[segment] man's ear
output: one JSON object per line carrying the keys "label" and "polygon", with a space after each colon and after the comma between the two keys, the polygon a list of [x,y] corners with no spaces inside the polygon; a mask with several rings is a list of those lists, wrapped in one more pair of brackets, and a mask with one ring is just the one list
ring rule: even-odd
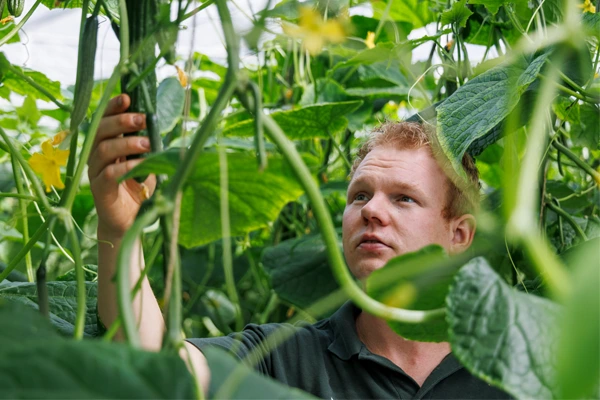
{"label": "man's ear", "polygon": [[458,254],[467,250],[470,246],[473,240],[476,229],[476,220],[474,216],[470,214],[465,214],[452,220],[450,224],[452,237],[450,251],[451,254]]}

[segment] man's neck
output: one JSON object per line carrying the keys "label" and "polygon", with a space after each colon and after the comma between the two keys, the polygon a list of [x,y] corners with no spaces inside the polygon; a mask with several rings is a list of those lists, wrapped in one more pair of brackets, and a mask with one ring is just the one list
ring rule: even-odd
{"label": "man's neck", "polygon": [[450,346],[448,342],[435,343],[411,341],[403,338],[393,331],[389,326],[386,321],[365,312],[361,312],[356,319],[356,326],[358,335],[361,340],[372,353],[385,357],[401,368],[404,372],[410,376],[421,386],[433,370],[450,352]]}

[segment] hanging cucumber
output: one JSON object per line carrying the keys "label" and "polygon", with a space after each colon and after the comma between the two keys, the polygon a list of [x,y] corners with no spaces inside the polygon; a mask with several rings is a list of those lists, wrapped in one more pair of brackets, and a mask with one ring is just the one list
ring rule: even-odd
{"label": "hanging cucumber", "polygon": [[73,110],[71,114],[70,132],[73,134],[85,117],[90,102],[94,84],[94,73],[95,59],[97,44],[98,22],[98,17],[91,16],[86,19],[83,30],[82,39],[79,48],[79,53],[77,73],[74,96]]}
{"label": "hanging cucumber", "polygon": [[[123,92],[129,95],[131,100],[129,112],[142,113],[155,113],[156,105],[157,80],[155,70],[152,66],[155,62],[156,37],[154,33],[155,17],[158,7],[157,0],[126,0],[126,4],[129,26],[129,37],[130,59],[135,68],[130,68],[131,72],[123,76],[121,80],[121,87]],[[128,88],[128,84],[142,71],[144,76],[140,83],[132,88]],[[148,135],[147,129],[126,135]],[[128,159],[138,158],[140,155],[131,155]],[[137,178],[140,183],[146,178]]]}
{"label": "hanging cucumber", "polygon": [[[156,105],[157,80],[155,70],[147,71],[147,67],[155,62],[156,35],[153,34],[157,7],[157,0],[126,0],[126,6],[128,15],[129,29],[129,39],[130,57],[131,61],[136,67],[134,73],[129,73],[123,76],[121,82],[121,86],[124,93],[128,94],[131,100],[129,111],[139,113],[154,112]],[[143,70],[145,75],[140,84],[130,89],[127,88],[129,83]],[[133,134],[142,135],[146,134],[145,130]],[[143,92],[147,89],[147,95]],[[150,104],[146,104],[149,100]]]}
{"label": "hanging cucumber", "polygon": [[2,18],[4,10],[6,4],[6,0],[0,0],[0,18]]}
{"label": "hanging cucumber", "polygon": [[9,13],[10,14],[15,17],[19,17],[22,13],[24,9],[25,1],[26,0],[8,0],[7,5]]}

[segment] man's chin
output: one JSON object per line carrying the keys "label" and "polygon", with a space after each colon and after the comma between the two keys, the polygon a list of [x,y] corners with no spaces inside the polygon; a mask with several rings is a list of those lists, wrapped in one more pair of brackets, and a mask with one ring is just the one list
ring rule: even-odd
{"label": "man's chin", "polygon": [[374,271],[381,268],[387,263],[379,260],[370,260],[367,262],[363,262],[359,264],[356,268],[350,269],[355,277],[360,280],[364,280]]}

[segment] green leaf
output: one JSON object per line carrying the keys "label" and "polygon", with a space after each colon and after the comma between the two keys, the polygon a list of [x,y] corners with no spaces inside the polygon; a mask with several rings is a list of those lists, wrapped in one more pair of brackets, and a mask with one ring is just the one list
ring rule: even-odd
{"label": "green leaf", "polygon": [[274,380],[259,374],[248,367],[236,361],[231,355],[224,351],[214,347],[207,347],[202,350],[207,360],[211,373],[211,377],[209,391],[210,398],[245,399],[313,399],[311,395],[298,389],[287,386]]}
{"label": "green leaf", "polygon": [[192,380],[183,361],[176,354],[152,353],[134,349],[121,344],[87,340],[79,341],[65,339],[54,334],[50,325],[40,314],[25,307],[0,300],[0,342],[8,345],[0,346],[0,385],[3,397],[10,398],[94,399],[103,398],[194,398],[194,388]]}
{"label": "green leaf", "polygon": [[447,25],[452,24],[459,28],[463,28],[466,27],[467,19],[474,13],[466,7],[466,0],[459,0],[453,4],[451,8],[445,11],[441,15],[441,21],[442,25]]}
{"label": "green leaf", "polygon": [[[388,18],[400,22],[408,22],[416,29],[424,26],[431,22],[435,21],[436,16],[430,9],[431,2],[427,0],[404,0],[402,1],[394,2],[390,8]],[[380,19],[385,15],[386,3],[394,0],[380,1],[376,1],[372,0],[373,16],[378,19]]]}
{"label": "green leaf", "polygon": [[225,77],[227,71],[226,67],[213,61],[207,55],[200,53],[196,52],[193,56],[194,63],[197,69],[197,70],[211,72],[217,75],[218,77],[223,78]]}
{"label": "green leaf", "polygon": [[181,118],[184,106],[185,98],[185,92],[178,79],[173,76],[162,81],[159,85],[157,91],[157,105],[156,110],[159,123],[159,128],[161,135],[169,132],[174,128]]}
{"label": "green leaf", "polygon": [[[48,339],[59,338],[59,336],[53,327],[44,320],[38,312],[34,312],[22,305],[12,302],[0,297],[0,323],[2,327],[0,331],[0,339],[2,343],[11,343],[16,344],[28,339],[38,336],[42,336]],[[0,353],[9,346],[0,346]]]}
{"label": "green leaf", "polygon": [[34,128],[37,127],[38,122],[41,117],[41,114],[37,106],[35,101],[32,96],[27,96],[24,101],[21,107],[17,108],[17,114],[21,120],[25,122],[30,126]]}
{"label": "green leaf", "polygon": [[[4,25],[0,25],[0,39],[2,39],[3,38],[15,28],[15,23],[11,22]],[[20,42],[20,37],[18,33],[17,33],[11,39],[10,38],[6,44],[16,43]]]}
{"label": "green leaf", "polygon": [[358,68],[358,72],[359,78],[363,81],[376,80],[384,80],[395,85],[403,87],[408,91],[409,85],[408,81],[402,73],[400,69],[401,67],[398,59],[390,62],[386,61],[375,62],[371,64],[360,65]]}
{"label": "green leaf", "polygon": [[580,114],[580,123],[571,125],[571,137],[575,145],[585,146],[592,150],[598,150],[600,143],[600,110],[594,105],[584,103],[579,106]]}
{"label": "green leaf", "polygon": [[[48,101],[45,95],[41,94],[40,92],[18,76],[9,71],[6,74],[3,84],[12,91],[23,96],[30,96],[36,99]],[[63,98],[60,88],[60,82],[51,80],[42,73],[40,72],[21,68],[13,65],[14,68],[21,69],[24,74],[33,80],[39,85],[44,88],[58,100],[62,100]]]}
{"label": "green leaf", "polygon": [[[494,130],[514,108],[519,100],[520,96],[533,81],[549,56],[547,52],[537,57],[530,63],[525,65],[521,62],[516,65],[495,67],[474,78],[461,87],[440,105],[437,108],[437,133],[441,147],[453,166],[456,173],[460,176],[465,176],[460,163],[466,150],[475,142],[490,144],[497,139],[498,130]],[[488,134],[494,134],[493,140],[485,141]]]}
{"label": "green leaf", "polygon": [[573,248],[573,252],[568,259],[570,266],[574,269],[573,288],[570,295],[565,302],[565,310],[560,324],[562,328],[558,351],[558,379],[562,389],[561,394],[563,398],[591,398],[598,390],[600,370],[600,306],[600,298],[597,291],[600,286],[600,239],[596,238],[583,243]]}
{"label": "green leaf", "polygon": [[[280,126],[289,138],[293,140],[308,139],[317,137],[328,138],[333,135],[342,131],[346,128],[348,121],[345,116],[358,108],[362,103],[362,101],[344,101],[346,102],[327,103],[308,106],[292,110],[275,112],[271,114],[273,118]],[[222,133],[227,136],[239,136],[244,137],[254,135],[254,128],[252,120],[247,120],[232,125],[226,128]]]}
{"label": "green leaf", "polygon": [[407,95],[410,89],[406,87],[395,86],[393,87],[361,87],[349,88],[345,90],[349,95],[368,98],[376,98],[394,96],[401,96],[403,97]]}
{"label": "green leaf", "polygon": [[[258,173],[256,157],[243,153],[232,153],[227,155],[229,186],[228,194],[232,236],[244,235],[250,231],[263,227],[276,219],[282,207],[302,194],[302,190],[288,164],[278,157],[269,158],[267,170]],[[221,238],[220,195],[220,172],[218,154],[206,152],[198,160],[184,187],[181,210],[179,243],[188,248],[198,246]],[[172,149],[147,158],[120,180],[154,173],[173,174],[180,163],[180,149]]]}
{"label": "green leaf", "polygon": [[[469,0],[470,5],[471,4],[480,4],[485,6],[491,14],[495,15],[498,11],[500,7],[506,3],[510,2],[506,0]],[[523,1],[521,0],[516,0],[519,1]]]}
{"label": "green leaf", "polygon": [[[73,335],[76,316],[77,300],[77,290],[75,281],[53,281],[47,282],[50,317],[52,324],[63,334],[69,336]],[[37,310],[38,306],[37,290],[36,283],[20,283],[14,282],[8,285],[0,287],[0,298],[13,302],[20,303]],[[86,282],[86,300],[87,308],[84,331],[88,336],[97,336],[97,316],[96,312],[97,296],[97,283]]]}
{"label": "green leaf", "polygon": [[[456,265],[448,264],[449,259],[444,249],[438,245],[429,245],[418,251],[405,254],[391,259],[384,267],[373,272],[367,279],[366,285],[369,296],[389,306],[414,310],[430,310],[444,307],[449,285],[457,269]],[[388,321],[388,325],[397,333],[406,339],[433,342],[448,341],[447,333],[448,327],[446,322],[443,317],[421,324],[412,324],[393,321]]]}
{"label": "green leaf", "polygon": [[517,398],[558,398],[555,365],[555,354],[557,350],[555,333],[558,322],[559,307],[551,301],[532,295],[519,292],[509,286],[494,272],[485,259],[477,257],[459,271],[447,297],[447,320],[450,328],[449,334],[453,352],[465,367],[474,375],[504,390]]}
{"label": "green leaf", "polygon": [[270,278],[272,287],[280,298],[301,308],[305,308],[339,288],[337,283],[331,272],[327,256],[326,247],[320,235],[308,235],[301,238],[283,241],[276,246],[267,248],[263,253],[262,262],[266,272]]}

